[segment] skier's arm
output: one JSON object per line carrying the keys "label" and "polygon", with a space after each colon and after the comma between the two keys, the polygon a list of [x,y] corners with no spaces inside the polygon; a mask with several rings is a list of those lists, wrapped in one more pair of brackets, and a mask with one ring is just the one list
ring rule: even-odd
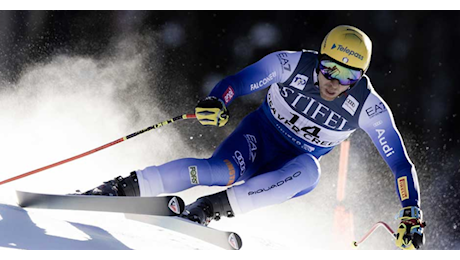
{"label": "skier's arm", "polygon": [[248,94],[266,88],[275,83],[281,83],[287,80],[291,75],[298,63],[300,59],[302,52],[280,51],[269,54],[257,62],[247,67],[235,74],[227,77],[220,81],[213,89],[209,95],[221,99],[228,106],[236,97]]}
{"label": "skier's arm", "polygon": [[248,94],[268,87],[273,84],[286,81],[291,75],[298,63],[300,59],[302,52],[297,52],[281,51],[269,54],[257,62],[245,68],[236,74],[225,78],[216,85],[208,96],[200,101],[195,108],[195,113],[199,122],[204,125],[209,125],[222,127],[228,122],[229,114],[227,107],[236,97]]}
{"label": "skier's arm", "polygon": [[378,94],[372,90],[365,102],[359,118],[359,125],[370,137],[381,155],[391,169],[395,177],[396,185],[396,189],[402,205],[402,207],[415,206],[420,207],[418,177],[414,166],[410,160],[405,149],[402,139],[395,125],[392,114],[388,106]]}
{"label": "skier's arm", "polygon": [[395,125],[392,114],[388,106],[378,94],[371,88],[371,91],[363,106],[359,120],[359,125],[371,138],[378,150],[389,166],[394,174],[396,182],[396,189],[402,205],[399,215],[400,223],[397,230],[395,244],[402,249],[419,249],[424,243],[424,229],[425,225],[420,207],[420,199],[418,180],[415,168],[408,156],[401,137]]}

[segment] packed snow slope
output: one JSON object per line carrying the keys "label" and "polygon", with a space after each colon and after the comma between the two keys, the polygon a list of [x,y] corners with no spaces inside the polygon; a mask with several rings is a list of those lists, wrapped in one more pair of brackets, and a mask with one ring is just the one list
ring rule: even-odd
{"label": "packed snow slope", "polygon": [[165,232],[158,228],[132,221],[127,221],[122,214],[105,214],[69,212],[48,212],[28,211],[4,203],[0,207],[2,218],[0,229],[2,234],[0,238],[0,247],[35,250],[78,250],[82,249],[93,250],[97,249],[106,250],[149,249],[205,249],[211,247],[203,243]]}

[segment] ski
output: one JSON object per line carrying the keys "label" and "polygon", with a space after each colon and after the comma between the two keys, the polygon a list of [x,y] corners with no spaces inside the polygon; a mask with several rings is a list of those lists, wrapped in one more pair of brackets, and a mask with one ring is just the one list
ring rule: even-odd
{"label": "ski", "polygon": [[101,196],[77,195],[58,195],[34,193],[21,191],[16,191],[19,206],[24,207],[48,209],[71,210],[96,211],[108,212],[125,213],[166,216],[177,216],[181,214],[185,207],[183,200],[177,196],[151,197],[123,197]]}
{"label": "ski", "polygon": [[180,217],[151,216],[132,214],[125,214],[125,218],[153,225],[170,230],[189,236],[228,250],[239,250],[242,246],[242,240],[240,236],[234,232],[230,232],[213,229]]}

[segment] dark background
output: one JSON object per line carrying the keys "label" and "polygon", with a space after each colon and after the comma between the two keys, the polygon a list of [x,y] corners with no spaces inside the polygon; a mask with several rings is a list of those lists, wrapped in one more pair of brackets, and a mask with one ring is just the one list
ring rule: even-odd
{"label": "dark background", "polygon": [[[334,27],[340,24],[347,24],[355,26],[366,32],[373,42],[373,56],[368,72],[374,87],[392,109],[396,123],[405,141],[408,153],[417,168],[421,189],[422,208],[428,223],[426,249],[460,249],[459,221],[460,157],[460,137],[458,133],[460,110],[459,63],[458,46],[460,38],[460,13],[456,11],[0,11],[0,81],[14,83],[20,78],[22,71],[32,64],[46,61],[57,55],[80,55],[101,58],[108,56],[107,51],[113,38],[131,34],[154,35],[158,39],[156,48],[162,49],[160,57],[149,57],[156,66],[147,69],[161,68],[163,85],[153,87],[160,98],[164,111],[172,115],[179,114],[194,106],[197,100],[206,95],[212,86],[223,77],[233,74],[271,52],[281,50],[318,50],[323,37]],[[260,105],[265,91],[250,97],[244,97],[235,101],[230,108],[232,117],[226,131],[211,129],[199,130],[203,137],[190,143],[199,151],[211,151],[238,123],[246,114]],[[387,178],[389,170],[364,132],[357,131],[353,136],[351,150],[354,155],[376,161],[374,165],[366,168],[372,182],[380,183],[383,174],[388,182],[393,182]],[[351,193],[351,200],[362,200],[362,191],[369,197],[363,202],[370,205],[368,216],[381,213],[378,185],[364,184],[360,193]],[[360,234],[366,232],[366,227],[357,227]],[[351,175],[350,180],[360,181],[358,177]],[[193,129],[183,135],[190,135]],[[372,225],[370,221],[363,226]]]}

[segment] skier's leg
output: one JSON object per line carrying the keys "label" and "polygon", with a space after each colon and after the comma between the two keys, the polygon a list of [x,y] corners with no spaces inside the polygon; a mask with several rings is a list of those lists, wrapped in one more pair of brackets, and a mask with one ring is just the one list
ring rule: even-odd
{"label": "skier's leg", "polygon": [[128,176],[124,178],[120,176],[82,194],[85,195],[125,196],[156,196],[163,193],[173,193],[185,190],[198,185],[214,186],[212,185],[224,186],[233,184],[240,174],[240,169],[236,167],[228,159],[222,160],[216,157],[212,157],[208,159],[185,158],[176,160],[157,166],[151,166],[141,170],[134,171]]}
{"label": "skier's leg", "polygon": [[232,164],[226,161],[218,160],[212,157],[208,159],[185,158],[176,160],[157,166],[151,166],[144,169],[136,171],[139,179],[140,196],[156,196],[162,193],[173,193],[185,190],[198,185],[214,186],[213,185],[223,186],[232,184],[237,173]]}
{"label": "skier's leg", "polygon": [[[82,194],[89,195],[124,196],[156,196],[162,193],[172,193],[182,191],[198,185],[214,186],[212,185],[225,186],[230,185],[237,181],[243,173],[246,178],[257,171],[258,167],[264,163],[262,153],[262,145],[260,136],[261,132],[258,116],[253,112],[243,119],[239,126],[220,145],[216,150],[211,158],[207,159],[186,158],[176,160],[157,166],[151,166],[144,169],[133,172],[126,178],[118,177],[103,184],[94,189],[88,191]],[[254,142],[259,148],[257,160],[254,149]],[[264,151],[264,155],[270,153]],[[119,182],[124,182],[123,186]],[[135,193],[130,191],[135,189]],[[126,188],[127,192],[123,192]]]}
{"label": "skier's leg", "polygon": [[258,175],[248,180],[244,184],[227,189],[227,193],[230,204],[234,214],[241,214],[259,208],[284,202],[296,196],[302,195],[309,192],[315,188],[318,183],[320,175],[320,168],[318,160],[310,154],[301,154],[287,163],[280,169]]}
{"label": "skier's leg", "polygon": [[201,224],[206,225],[213,219],[217,220],[222,216],[232,217],[238,214],[245,213],[251,210],[267,206],[281,203],[290,199],[307,193],[314,189],[318,183],[320,175],[320,169],[318,160],[310,154],[301,154],[285,163],[288,157],[280,158],[284,165],[277,170],[278,163],[273,164],[275,170],[260,174],[247,180],[244,184],[233,187],[218,193],[199,198],[198,200],[187,207],[186,217]]}
{"label": "skier's leg", "polygon": [[[264,149],[262,139],[263,129],[260,129],[260,123],[257,115],[251,112],[240,124],[218,147],[211,158],[207,159],[186,158],[172,161],[158,166],[151,166],[144,169],[136,171],[139,182],[140,192],[141,196],[156,196],[162,193],[175,193],[198,185],[213,186],[227,186],[232,184],[239,180],[241,176],[245,177],[250,176],[256,172],[260,166],[273,157],[273,149]],[[258,148],[256,156],[256,150]]]}

